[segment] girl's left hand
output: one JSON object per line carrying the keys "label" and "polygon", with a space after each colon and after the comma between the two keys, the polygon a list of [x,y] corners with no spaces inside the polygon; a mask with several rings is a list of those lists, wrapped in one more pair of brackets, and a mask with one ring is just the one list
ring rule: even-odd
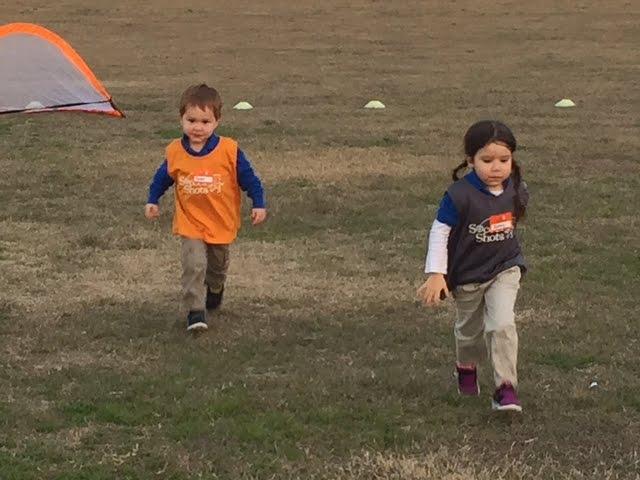
{"label": "girl's left hand", "polygon": [[251,213],[251,217],[252,225],[257,225],[261,223],[266,219],[267,213],[266,209],[262,208],[254,208]]}

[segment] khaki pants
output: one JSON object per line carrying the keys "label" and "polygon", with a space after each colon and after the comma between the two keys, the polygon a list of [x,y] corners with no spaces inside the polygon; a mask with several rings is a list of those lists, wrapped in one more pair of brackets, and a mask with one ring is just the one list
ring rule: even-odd
{"label": "khaki pants", "polygon": [[229,265],[229,244],[208,244],[201,240],[182,237],[182,279],[183,301],[184,306],[188,311],[205,310],[207,285],[214,292],[219,292],[223,287],[226,279],[226,275]]}
{"label": "khaki pants", "polygon": [[519,287],[521,274],[520,268],[516,266],[502,272],[493,279],[485,283],[464,284],[455,288],[454,294],[457,310],[457,318],[454,328],[457,358],[458,362],[478,364],[488,356],[493,368],[494,380],[497,388],[505,381],[517,386],[517,370],[518,338],[515,324],[514,307]]}

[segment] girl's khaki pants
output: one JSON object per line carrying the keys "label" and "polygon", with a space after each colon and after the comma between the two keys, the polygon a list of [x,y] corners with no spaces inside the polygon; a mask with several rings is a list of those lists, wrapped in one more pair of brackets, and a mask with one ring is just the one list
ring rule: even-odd
{"label": "girl's khaki pants", "polygon": [[521,270],[516,266],[502,272],[489,282],[467,284],[456,287],[453,293],[457,309],[457,318],[454,328],[457,358],[458,362],[478,364],[488,356],[493,369],[494,379],[497,388],[505,382],[517,386],[517,371],[518,337],[515,324],[514,307],[520,283]]}

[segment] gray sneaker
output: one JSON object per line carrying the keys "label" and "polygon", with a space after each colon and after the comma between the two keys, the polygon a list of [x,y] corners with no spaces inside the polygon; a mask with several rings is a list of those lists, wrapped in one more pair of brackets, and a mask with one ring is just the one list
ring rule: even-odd
{"label": "gray sneaker", "polygon": [[207,330],[208,328],[204,311],[190,311],[187,318],[188,325],[187,327],[187,331],[195,332]]}

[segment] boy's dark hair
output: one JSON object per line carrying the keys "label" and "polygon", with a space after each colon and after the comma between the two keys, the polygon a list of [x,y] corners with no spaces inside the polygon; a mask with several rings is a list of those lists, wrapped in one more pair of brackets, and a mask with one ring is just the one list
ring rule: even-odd
{"label": "boy's dark hair", "polygon": [[214,88],[210,87],[204,83],[196,85],[193,85],[187,88],[182,95],[180,102],[180,107],[179,109],[181,117],[184,114],[188,106],[197,106],[204,110],[204,109],[209,108],[213,111],[216,120],[220,120],[222,105],[222,101],[218,91]]}
{"label": "boy's dark hair", "polygon": [[[497,143],[504,144],[513,154],[518,146],[515,137],[510,129],[503,122],[492,120],[483,120],[472,125],[467,131],[464,137],[464,148],[466,156],[465,160],[453,170],[452,176],[454,181],[458,180],[458,172],[467,167],[469,160],[473,158],[479,150],[491,143]],[[520,168],[515,159],[516,158],[512,158],[512,175],[515,193],[514,202],[516,217],[518,220],[525,217],[526,207],[521,200],[520,195],[520,188],[522,180]]]}

